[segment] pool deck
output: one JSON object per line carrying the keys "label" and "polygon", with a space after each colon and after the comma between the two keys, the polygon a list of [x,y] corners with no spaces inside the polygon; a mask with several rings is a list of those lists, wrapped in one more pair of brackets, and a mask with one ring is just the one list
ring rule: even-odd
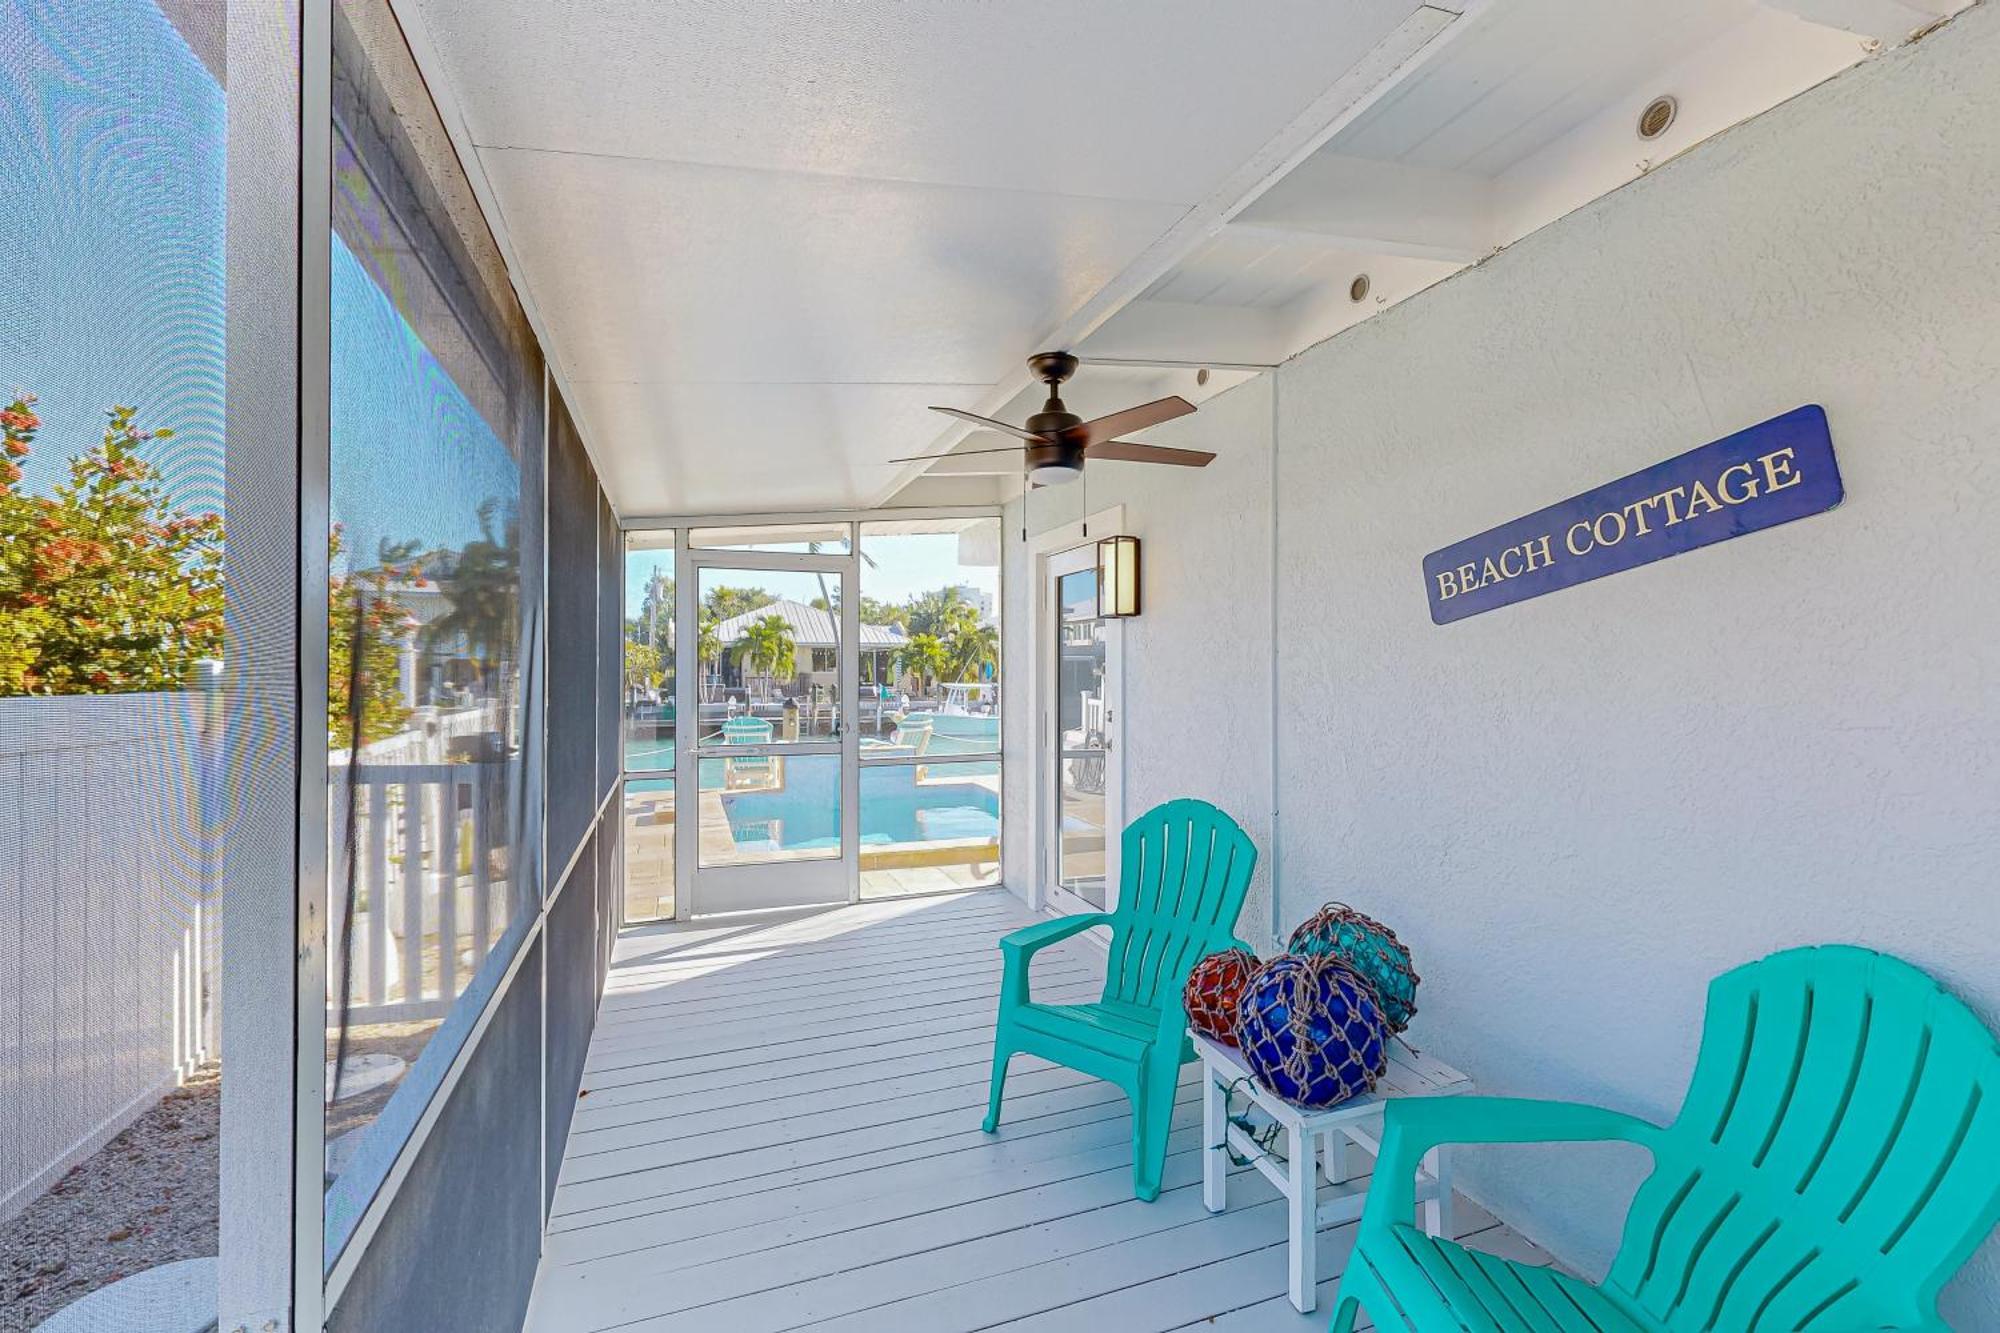
{"label": "pool deck", "polygon": [[[1110,1087],[1032,1058],[1016,1058],[1000,1133],[980,1133],[999,971],[997,937],[1034,919],[1011,894],[991,891],[626,930],[619,941],[558,1186],[527,1327],[531,1333],[592,1333],[613,1328],[741,1333],[806,1327],[888,1333],[996,1328],[1132,1333],[1154,1330],[1324,1330],[1353,1226],[1319,1233],[1320,1309],[1301,1316],[1287,1302],[1286,1210],[1275,1190],[1252,1170],[1232,1180],[1230,1210],[1213,1216],[1202,1207],[1196,1065],[1185,1072],[1161,1198],[1149,1205],[1131,1198],[1128,1106]],[[1043,951],[1033,970],[1038,998],[1093,997],[1101,983],[1103,952],[1077,938]],[[1459,1217],[1474,1246],[1538,1263],[1547,1259],[1468,1202]]]}

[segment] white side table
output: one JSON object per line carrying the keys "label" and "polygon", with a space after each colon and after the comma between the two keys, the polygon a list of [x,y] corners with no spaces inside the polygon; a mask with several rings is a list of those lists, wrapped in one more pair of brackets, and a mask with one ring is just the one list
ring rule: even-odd
{"label": "white side table", "polygon": [[[1459,1094],[1472,1090],[1471,1079],[1442,1063],[1391,1040],[1388,1067],[1375,1093],[1322,1110],[1307,1110],[1281,1100],[1256,1083],[1238,1051],[1197,1033],[1192,1041],[1203,1062],[1204,1124],[1204,1202],[1211,1212],[1225,1209],[1229,1149],[1250,1160],[1289,1200],[1290,1300],[1301,1313],[1312,1312],[1316,1302],[1316,1230],[1359,1219],[1365,1202],[1367,1184],[1351,1180],[1348,1147],[1356,1143],[1371,1153],[1379,1152],[1383,1101],[1394,1096]],[[1453,1230],[1450,1172],[1444,1148],[1426,1154],[1416,1186],[1422,1228],[1430,1235],[1451,1235]],[[1285,1134],[1285,1162],[1277,1163],[1239,1127],[1227,1123],[1226,1100],[1232,1088],[1279,1126]]]}

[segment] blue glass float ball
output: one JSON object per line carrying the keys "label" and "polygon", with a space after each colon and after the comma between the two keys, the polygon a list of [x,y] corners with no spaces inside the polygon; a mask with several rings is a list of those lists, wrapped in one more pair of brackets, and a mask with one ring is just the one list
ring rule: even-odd
{"label": "blue glass float ball", "polygon": [[1330,902],[1294,930],[1287,944],[1288,952],[1304,955],[1332,955],[1347,963],[1374,988],[1392,1033],[1404,1032],[1417,1011],[1415,998],[1420,979],[1413,966],[1412,954],[1390,927],[1343,903]]}
{"label": "blue glass float ball", "polygon": [[1370,985],[1357,973],[1336,957],[1285,954],[1259,969],[1238,1004],[1238,1044],[1253,1075],[1268,1091],[1296,1105],[1317,1110],[1371,1091],[1386,1067],[1388,1032],[1382,1009]]}

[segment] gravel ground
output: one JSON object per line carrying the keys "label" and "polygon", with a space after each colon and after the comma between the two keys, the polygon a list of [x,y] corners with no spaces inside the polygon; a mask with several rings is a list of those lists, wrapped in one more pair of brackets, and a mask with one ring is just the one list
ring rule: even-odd
{"label": "gravel ground", "polygon": [[[357,1026],[349,1031],[347,1058],[352,1061],[369,1054],[393,1054],[413,1066],[439,1025],[439,1019]],[[327,1111],[326,1136],[328,1143],[348,1132],[372,1123],[400,1085],[400,1079],[370,1092],[345,1098]],[[337,1049],[338,1031],[332,1031],[327,1038],[329,1056]]]}
{"label": "gravel ground", "polygon": [[22,1213],[0,1225],[0,1333],[26,1333],[51,1314],[89,1292],[131,1274],[172,1261],[218,1254],[220,1070],[212,1065],[202,1068],[186,1085],[171,1092],[92,1157],[76,1166]]}

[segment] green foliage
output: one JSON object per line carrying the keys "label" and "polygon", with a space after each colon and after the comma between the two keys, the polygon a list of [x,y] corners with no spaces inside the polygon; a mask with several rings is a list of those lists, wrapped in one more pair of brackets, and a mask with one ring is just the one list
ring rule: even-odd
{"label": "green foliage", "polygon": [[20,393],[0,413],[0,695],[161,691],[187,688],[196,661],[221,657],[223,640],[222,523],[218,515],[190,513],[173,507],[154,467],[139,455],[145,442],[172,438],[172,430],[141,431],[132,406],[112,407],[99,446],[70,460],[69,479],[47,496],[30,496],[16,489],[41,424],[32,394]]}
{"label": "green foliage", "polygon": [[996,627],[972,622],[959,625],[943,643],[951,670],[957,680],[979,680],[982,668],[990,665],[997,668],[999,659],[999,637]]}
{"label": "green foliage", "polygon": [[659,650],[650,644],[627,637],[624,651],[624,678],[628,688],[657,689],[662,680],[662,658]]}
{"label": "green foliage", "polygon": [[896,650],[894,662],[898,671],[915,677],[920,689],[926,689],[950,666],[950,656],[943,641],[933,634],[921,633],[912,636],[906,644]]}
{"label": "green foliage", "polygon": [[859,618],[862,623],[883,626],[907,627],[910,612],[907,606],[881,602],[864,595],[860,599]]}
{"label": "green foliage", "polygon": [[781,678],[795,674],[796,647],[788,624],[783,617],[774,614],[761,617],[748,625],[735,645],[735,652],[739,663],[746,666],[751,672]]}
{"label": "green foliage", "polygon": [[913,597],[907,605],[906,627],[911,636],[927,635],[947,640],[961,628],[976,626],[978,622],[978,610],[966,600],[958,588],[948,586]]}
{"label": "green foliage", "polygon": [[697,615],[698,627],[697,652],[698,661],[704,666],[717,662],[722,651],[717,629],[720,619],[708,608],[700,608]]}
{"label": "green foliage", "polygon": [[[351,748],[356,740],[356,719],[350,700],[357,695],[360,701],[359,740],[363,745],[401,732],[410,712],[403,702],[400,678],[400,652],[412,618],[407,608],[395,598],[392,587],[403,582],[418,588],[428,586],[421,565],[413,562],[415,543],[383,544],[375,568],[329,577],[329,643],[328,714],[329,743],[336,748]],[[336,523],[329,533],[329,568],[333,568],[343,548],[343,529]]]}
{"label": "green foliage", "polygon": [[520,563],[518,518],[510,514],[499,537],[493,531],[498,503],[490,498],[478,508],[482,536],[466,545],[442,585],[451,607],[425,628],[426,638],[432,645],[461,637],[489,689],[493,672],[516,651],[520,633]]}
{"label": "green foliage", "polygon": [[700,604],[718,620],[725,620],[768,606],[778,600],[774,595],[759,588],[741,588],[725,586],[716,586],[708,591]]}

